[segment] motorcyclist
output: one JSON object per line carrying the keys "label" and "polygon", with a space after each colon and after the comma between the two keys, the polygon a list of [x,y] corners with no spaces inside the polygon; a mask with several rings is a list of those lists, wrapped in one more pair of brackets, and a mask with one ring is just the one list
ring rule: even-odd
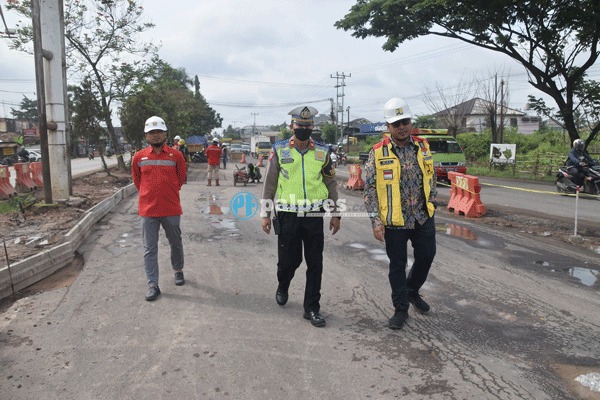
{"label": "motorcyclist", "polygon": [[575,185],[582,185],[586,175],[586,169],[596,164],[596,163],[590,156],[586,150],[584,141],[580,139],[575,139],[573,142],[573,146],[568,156],[567,165],[569,172],[573,177]]}
{"label": "motorcyclist", "polygon": [[24,146],[22,146],[19,148],[18,155],[20,161],[25,162],[29,162],[29,153]]}
{"label": "motorcyclist", "polygon": [[248,175],[250,179],[250,183],[260,182],[261,176],[259,168],[255,166],[251,163],[249,163],[248,166]]}

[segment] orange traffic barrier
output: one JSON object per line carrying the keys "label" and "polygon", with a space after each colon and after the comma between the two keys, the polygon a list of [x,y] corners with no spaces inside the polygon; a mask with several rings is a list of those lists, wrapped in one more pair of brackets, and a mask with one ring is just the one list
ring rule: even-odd
{"label": "orange traffic barrier", "polygon": [[352,164],[348,165],[349,175],[349,179],[346,186],[347,189],[358,190],[364,190],[364,181],[361,176],[362,170],[360,164]]}
{"label": "orange traffic barrier", "polygon": [[241,159],[240,162],[244,164],[246,163],[246,157],[245,153],[242,153]]}
{"label": "orange traffic barrier", "polygon": [[0,166],[0,198],[5,199],[9,198],[17,194],[15,188],[11,185],[10,180],[10,171],[9,166],[2,165],[4,166]]}
{"label": "orange traffic barrier", "polygon": [[43,187],[42,167],[42,163],[40,162],[32,162],[34,163],[30,163],[31,176],[32,180],[37,187],[39,188]]}
{"label": "orange traffic barrier", "polygon": [[258,162],[256,166],[259,167],[264,167],[263,160],[263,156],[261,155],[259,155],[258,160]]}
{"label": "orange traffic barrier", "polygon": [[31,174],[30,169],[28,163],[19,163],[14,165],[16,173],[16,184],[15,184],[17,192],[21,192],[20,193],[32,191],[36,189],[36,185],[31,178]]}
{"label": "orange traffic barrier", "polygon": [[451,195],[448,204],[448,209],[458,215],[462,214],[468,217],[479,217],[485,214],[486,210],[485,206],[481,203],[480,194],[481,188],[478,182],[478,177],[452,171],[448,171],[448,177],[451,183]]}

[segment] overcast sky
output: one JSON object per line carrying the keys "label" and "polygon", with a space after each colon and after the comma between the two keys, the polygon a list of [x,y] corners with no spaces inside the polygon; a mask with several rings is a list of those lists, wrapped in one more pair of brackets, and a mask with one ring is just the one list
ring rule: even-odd
{"label": "overcast sky", "polygon": [[[161,0],[143,0],[144,18],[157,26],[143,34],[142,38],[161,45],[158,55],[176,68],[184,68],[190,76],[199,75],[202,93],[208,102],[223,118],[223,126],[272,125],[291,121],[287,113],[298,105],[308,104],[329,115],[331,104],[329,99],[337,100],[336,74],[345,74],[344,121],[348,121],[348,106],[351,119],[366,118],[374,122],[382,121],[382,106],[390,97],[404,97],[415,115],[431,114],[425,99],[427,95],[437,97],[437,87],[442,87],[450,97],[473,80],[485,81],[497,74],[508,83],[510,107],[523,110],[528,94],[541,95],[528,84],[525,69],[508,57],[454,40],[432,37],[421,38],[402,44],[393,54],[382,50],[383,38],[356,39],[348,32],[336,29],[333,24],[347,14],[355,0],[238,1],[232,0],[179,0],[172,2]],[[35,93],[35,76],[32,56],[9,50],[5,39],[0,38],[0,116],[10,116],[10,107],[17,107],[23,94],[33,99]],[[0,0],[9,26],[18,18],[6,11],[6,0]]]}

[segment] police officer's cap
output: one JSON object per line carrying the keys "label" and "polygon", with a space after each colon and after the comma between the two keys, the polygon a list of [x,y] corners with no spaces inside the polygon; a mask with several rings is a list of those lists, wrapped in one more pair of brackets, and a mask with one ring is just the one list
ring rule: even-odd
{"label": "police officer's cap", "polygon": [[292,122],[293,122],[301,126],[312,126],[314,121],[314,117],[318,114],[318,110],[313,107],[307,106],[300,106],[287,113],[292,116]]}

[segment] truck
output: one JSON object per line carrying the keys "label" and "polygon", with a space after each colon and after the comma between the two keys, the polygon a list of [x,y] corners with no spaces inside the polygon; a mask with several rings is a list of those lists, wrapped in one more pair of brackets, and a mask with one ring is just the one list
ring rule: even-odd
{"label": "truck", "polygon": [[261,154],[265,159],[269,156],[271,149],[272,144],[269,136],[260,135],[256,135],[251,137],[251,141],[250,146],[253,157],[258,158]]}
{"label": "truck", "polygon": [[448,129],[433,129],[415,128],[411,134],[427,139],[429,143],[430,149],[434,163],[436,175],[438,181],[448,181],[448,171],[455,171],[461,173],[466,173],[467,169],[465,156],[462,149],[453,136],[448,134]]}

